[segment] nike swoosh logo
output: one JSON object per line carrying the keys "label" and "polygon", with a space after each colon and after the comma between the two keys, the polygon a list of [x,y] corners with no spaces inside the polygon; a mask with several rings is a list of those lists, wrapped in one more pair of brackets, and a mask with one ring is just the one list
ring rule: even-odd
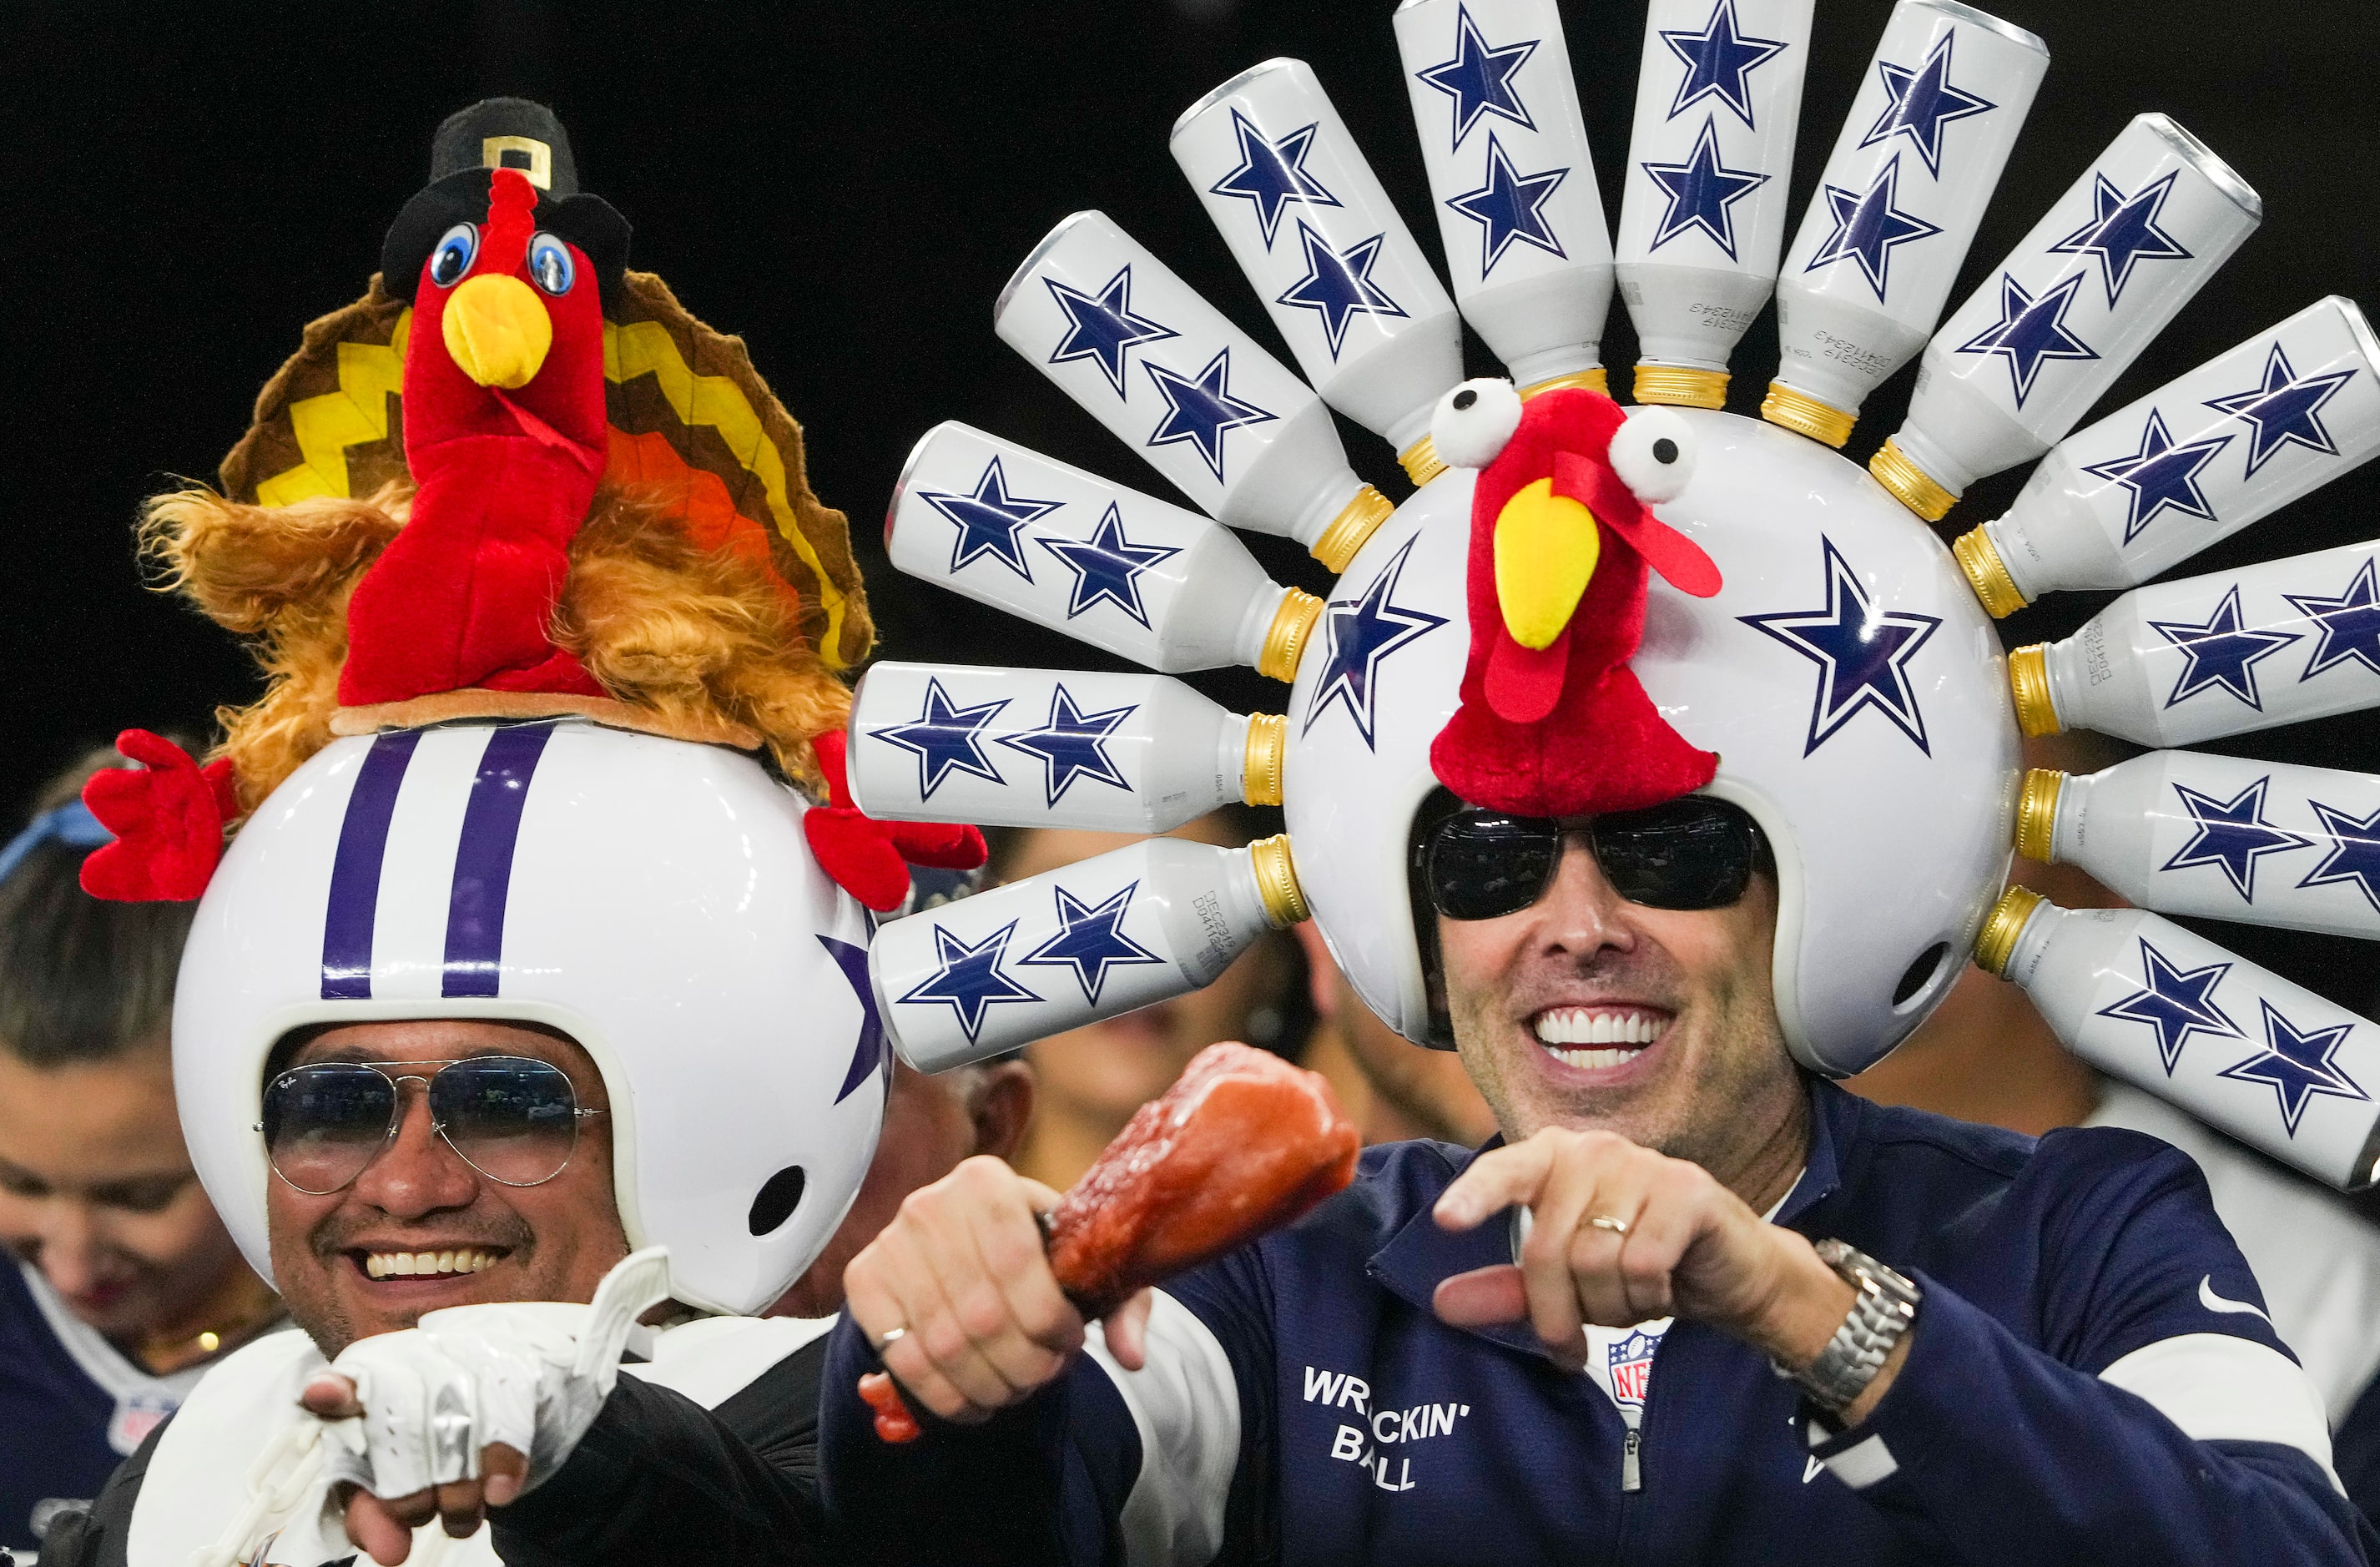
{"label": "nike swoosh logo", "polygon": [[2269,1317],[2264,1310],[2251,1303],[2227,1298],[2216,1294],[2212,1288],[2211,1274],[2203,1276],[2198,1294],[2201,1304],[2207,1310],[2215,1313],[2253,1315],[2266,1321],[2268,1327],[2273,1325]]}

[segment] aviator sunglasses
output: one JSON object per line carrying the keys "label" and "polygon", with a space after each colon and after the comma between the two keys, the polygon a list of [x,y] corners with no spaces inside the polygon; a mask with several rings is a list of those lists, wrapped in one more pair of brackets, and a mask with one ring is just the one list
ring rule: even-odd
{"label": "aviator sunglasses", "polygon": [[265,1088],[261,1131],[274,1174],[292,1187],[310,1196],[331,1195],[350,1185],[398,1135],[404,1113],[403,1083],[421,1084],[434,1131],[472,1170],[501,1184],[518,1188],[540,1184],[559,1175],[573,1155],[581,1122],[604,1111],[579,1107],[569,1075],[552,1064],[528,1058],[497,1055],[450,1061],[431,1073],[383,1070],[428,1063],[324,1062],[299,1066],[277,1074]]}
{"label": "aviator sunglasses", "polygon": [[1645,809],[1581,819],[1528,818],[1476,808],[1459,808],[1435,824],[1421,844],[1421,866],[1431,903],[1439,914],[1455,920],[1483,920],[1516,913],[1533,905],[1548,887],[1560,864],[1565,832],[1585,832],[1601,873],[1621,898],[1640,905],[1670,910],[1711,909],[1731,905],[1744,893],[1765,847],[1751,817],[1730,803],[1691,795]]}

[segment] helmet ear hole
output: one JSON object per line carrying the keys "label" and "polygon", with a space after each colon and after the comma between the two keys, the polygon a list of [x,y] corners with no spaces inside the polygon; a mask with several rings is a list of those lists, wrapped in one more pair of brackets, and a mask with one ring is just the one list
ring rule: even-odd
{"label": "helmet ear hole", "polygon": [[1905,970],[1893,992],[1892,1005],[1897,1008],[1906,1004],[1927,989],[1949,953],[1949,943],[1937,941],[1919,954]]}
{"label": "helmet ear hole", "polygon": [[753,1201],[747,1218],[747,1228],[754,1237],[765,1236],[781,1227],[794,1213],[805,1191],[807,1180],[804,1169],[798,1165],[790,1165],[777,1172],[764,1183]]}

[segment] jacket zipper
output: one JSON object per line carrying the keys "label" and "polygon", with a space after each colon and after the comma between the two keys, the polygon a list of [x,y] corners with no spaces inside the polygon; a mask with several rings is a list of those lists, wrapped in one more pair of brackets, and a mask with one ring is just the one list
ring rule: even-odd
{"label": "jacket zipper", "polygon": [[1634,1493],[1643,1490],[1640,1454],[1642,1444],[1642,1433],[1636,1427],[1630,1427],[1624,1431],[1621,1487],[1622,1493]]}

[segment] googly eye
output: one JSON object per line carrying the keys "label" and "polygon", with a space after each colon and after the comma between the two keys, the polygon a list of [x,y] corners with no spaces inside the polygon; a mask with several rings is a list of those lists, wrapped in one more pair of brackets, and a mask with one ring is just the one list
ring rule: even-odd
{"label": "googly eye", "polygon": [[467,222],[455,225],[442,237],[432,253],[429,266],[430,279],[440,287],[452,287],[467,273],[476,256],[480,238],[476,225]]}
{"label": "googly eye", "polygon": [[1430,434],[1438,456],[1451,467],[1485,468],[1501,451],[1521,421],[1522,402],[1510,382],[1493,377],[1464,382],[1442,396],[1432,415]]}
{"label": "googly eye", "polygon": [[560,296],[568,292],[575,279],[575,264],[566,243],[550,234],[540,232],[532,237],[528,251],[529,271],[538,286],[551,296]]}
{"label": "googly eye", "polygon": [[1611,439],[1609,456],[1611,467],[1640,502],[1656,505],[1674,499],[1684,491],[1694,473],[1700,443],[1686,419],[1668,408],[1639,406]]}

